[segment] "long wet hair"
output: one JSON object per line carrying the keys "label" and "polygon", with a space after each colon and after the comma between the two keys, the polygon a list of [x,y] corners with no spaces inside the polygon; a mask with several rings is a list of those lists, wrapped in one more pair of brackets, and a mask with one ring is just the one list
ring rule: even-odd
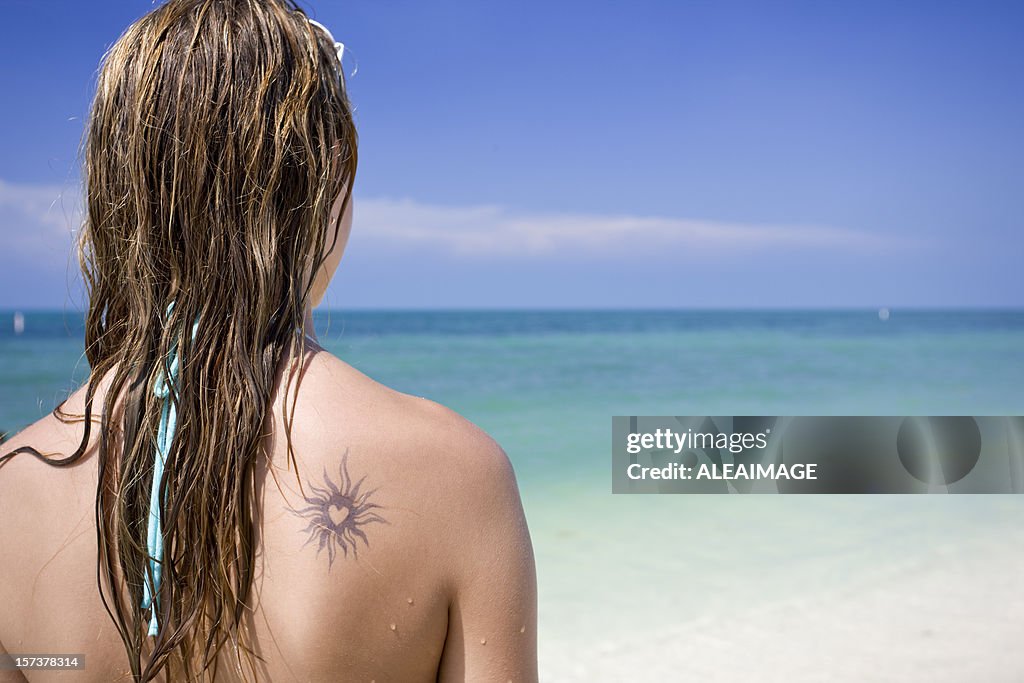
{"label": "long wet hair", "polygon": [[[300,358],[306,308],[314,278],[338,234],[352,190],[357,162],[357,138],[341,67],[331,39],[290,0],[170,0],[133,23],[104,56],[84,144],[85,216],[79,254],[89,297],[84,347],[92,372],[86,389],[82,441],[73,454],[43,454],[28,446],[10,453],[28,452],[57,467],[75,464],[99,441],[96,504],[99,593],[124,642],[134,680],[205,680],[216,676],[218,656],[227,645],[245,679],[258,674],[245,617],[252,604],[258,524],[257,470],[264,453],[264,426],[279,367]],[[175,395],[178,424],[160,484],[164,558],[158,597],[159,632],[153,641],[147,638],[148,611],[139,608],[148,570],[147,521],[161,403],[153,389],[175,348],[181,360]],[[343,191],[342,211],[331,221],[331,207]],[[109,388],[95,405],[97,385],[106,378]]]}

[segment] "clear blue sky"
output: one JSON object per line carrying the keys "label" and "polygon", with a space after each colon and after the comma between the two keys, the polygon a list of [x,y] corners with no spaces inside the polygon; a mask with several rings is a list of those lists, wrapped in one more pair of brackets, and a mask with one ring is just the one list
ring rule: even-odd
{"label": "clear blue sky", "polygon": [[[362,140],[353,239],[328,299],[332,307],[929,306],[1024,306],[1024,4],[979,2],[429,2],[362,0],[303,3],[349,47],[359,66],[349,84]],[[56,2],[17,0],[3,3],[0,43],[5,106],[0,109],[0,252],[0,307],[63,306],[69,299],[67,241],[59,229],[76,197],[76,154],[98,61],[126,25],[153,6],[148,2]],[[63,191],[64,211],[47,198]]]}

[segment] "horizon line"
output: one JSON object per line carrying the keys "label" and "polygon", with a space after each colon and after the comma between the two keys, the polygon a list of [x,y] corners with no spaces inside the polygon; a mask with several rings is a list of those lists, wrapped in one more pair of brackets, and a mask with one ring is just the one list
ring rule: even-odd
{"label": "horizon line", "polygon": [[[629,307],[578,305],[532,306],[404,306],[361,306],[318,308],[313,311],[314,315],[354,313],[477,313],[590,312],[626,313],[631,312],[877,312],[884,309],[890,312],[1024,312],[1024,305],[982,304],[956,305],[929,304],[909,305],[845,305],[821,305],[741,305],[633,306]],[[86,310],[63,307],[25,306],[21,307],[0,307],[0,315],[12,315],[18,313],[46,313],[85,314]]]}

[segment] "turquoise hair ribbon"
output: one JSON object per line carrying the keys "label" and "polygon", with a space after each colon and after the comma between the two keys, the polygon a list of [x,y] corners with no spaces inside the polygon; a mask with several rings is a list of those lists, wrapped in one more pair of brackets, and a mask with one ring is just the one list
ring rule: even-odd
{"label": "turquoise hair ribbon", "polygon": [[[160,423],[158,430],[149,508],[147,544],[152,582],[151,586],[149,575],[145,575],[142,609],[151,609],[148,635],[155,636],[158,632],[157,601],[162,571],[163,553],[163,537],[161,527],[160,499],[159,494],[165,462],[170,452],[177,426],[177,389],[180,361],[177,341],[170,348],[165,367],[158,375],[154,387],[154,395],[163,400]],[[198,327],[198,318],[192,326],[191,339],[195,339]],[[174,307],[173,301],[167,308],[168,318]]]}

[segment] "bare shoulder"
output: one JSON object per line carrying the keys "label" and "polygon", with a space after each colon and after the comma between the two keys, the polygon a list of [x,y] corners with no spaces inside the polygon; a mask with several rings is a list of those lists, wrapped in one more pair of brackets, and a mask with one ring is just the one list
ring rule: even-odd
{"label": "bare shoulder", "polygon": [[391,522],[388,532],[401,535],[408,548],[410,535],[433,539],[432,552],[448,559],[438,571],[458,573],[466,563],[478,565],[493,548],[494,538],[519,546],[508,550],[526,558],[530,552],[524,513],[513,467],[501,446],[486,432],[456,412],[436,402],[390,389],[327,353],[318,353],[301,382],[296,407],[305,419],[295,421],[294,440],[301,470],[310,482],[322,481],[322,472],[337,471],[342,456],[353,480],[365,479],[367,488],[375,491],[375,502],[385,507],[384,516]]}
{"label": "bare shoulder", "polygon": [[464,531],[473,523],[484,527],[490,518],[517,514],[520,507],[519,492],[513,467],[504,449],[485,431],[458,413],[436,402],[414,397],[405,397],[406,406],[401,413],[412,416],[403,431],[411,447],[405,456],[418,463],[413,467],[426,486],[437,492],[437,500],[459,519],[457,526]]}
{"label": "bare shoulder", "polygon": [[[373,525],[368,547],[381,554],[372,558],[376,567],[388,567],[394,577],[409,570],[447,586],[447,596],[456,595],[485,574],[497,585],[512,567],[528,578],[532,570],[532,550],[514,470],[505,452],[490,435],[454,411],[438,403],[390,389],[326,353],[317,353],[299,384],[292,435],[299,481],[331,487],[331,476],[360,487],[359,492],[371,491],[374,513],[387,523]],[[289,489],[288,477],[282,477],[281,492],[288,505],[309,501],[302,493]],[[274,453],[284,452],[279,435]]]}
{"label": "bare shoulder", "polygon": [[424,466],[434,469],[449,482],[467,488],[483,489],[483,493],[496,486],[514,484],[514,477],[511,464],[504,450],[489,434],[472,422],[448,407],[427,399],[395,392],[395,418],[404,422],[402,432],[415,457],[429,456],[429,464],[423,458]]}
{"label": "bare shoulder", "polygon": [[462,498],[487,497],[502,489],[515,489],[515,477],[509,458],[499,444],[483,430],[451,409],[433,401],[394,390],[372,379],[330,354],[318,352],[301,384],[310,386],[301,390],[297,405],[307,403],[317,414],[311,426],[321,436],[328,437],[322,443],[345,442],[373,454],[377,463],[388,463],[414,473],[424,483],[444,483],[444,493]]}
{"label": "bare shoulder", "polygon": [[[8,434],[6,440],[0,444],[0,501],[9,502],[15,500],[20,496],[36,497],[36,489],[42,486],[55,484],[51,479],[53,466],[42,461],[33,451],[51,460],[65,459],[77,451],[80,447],[84,431],[84,420],[74,419],[63,422],[50,413],[15,434]],[[81,463],[69,466],[70,471],[81,470]],[[78,480],[77,472],[70,478]]]}
{"label": "bare shoulder", "polygon": [[[15,434],[7,434],[7,440],[0,444],[0,459],[20,449],[31,448],[52,459],[66,458],[78,450],[85,435],[86,400],[91,378],[65,397],[67,398],[54,410]],[[90,421],[93,426],[89,435],[88,448],[94,449],[98,440],[98,426],[102,402],[109,384],[109,376],[97,382],[92,400]],[[32,471],[46,471],[50,466],[27,453],[20,453],[9,459],[0,471],[12,470],[21,473]],[[13,478],[21,475],[9,475]],[[82,464],[87,459],[83,457]]]}
{"label": "bare shoulder", "polygon": [[[86,509],[95,481],[91,456],[96,439],[91,437],[82,458],[58,468],[53,463],[68,459],[82,447],[85,422],[77,416],[75,399],[81,391],[75,393],[65,404],[65,419],[61,420],[51,413],[7,438],[0,446],[0,545],[10,541],[30,529],[37,534],[63,530],[64,523],[75,517],[75,512]],[[38,520],[49,520],[42,526]]]}

